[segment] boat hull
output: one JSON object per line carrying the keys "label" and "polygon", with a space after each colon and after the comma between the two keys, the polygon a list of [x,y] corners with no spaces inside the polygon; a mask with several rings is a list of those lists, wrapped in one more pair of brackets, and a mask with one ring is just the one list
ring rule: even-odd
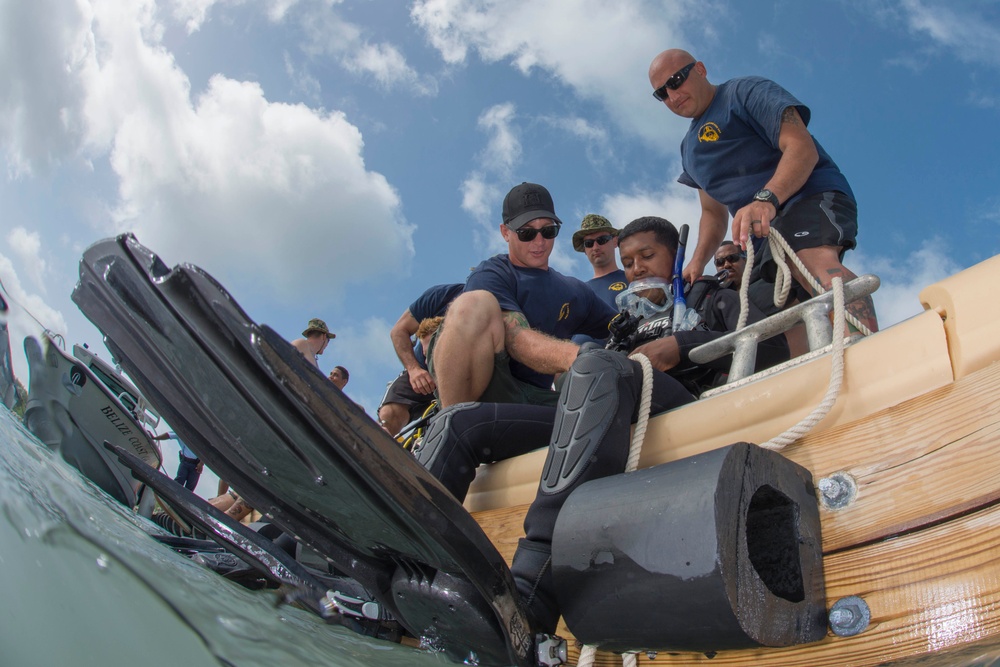
{"label": "boat hull", "polygon": [[43,347],[32,337],[24,341],[30,369],[29,397],[25,413],[25,424],[46,444],[58,449],[65,460],[123,505],[133,507],[137,504],[140,482],[132,477],[131,471],[102,445],[106,441],[125,449],[153,468],[160,468],[161,453],[148,433],[116,396],[112,395],[101,381],[84,363],[68,354],[46,338]]}

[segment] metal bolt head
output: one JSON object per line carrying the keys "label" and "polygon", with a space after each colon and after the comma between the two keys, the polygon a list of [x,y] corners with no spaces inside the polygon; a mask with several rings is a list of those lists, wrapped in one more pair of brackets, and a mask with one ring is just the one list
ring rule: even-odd
{"label": "metal bolt head", "polygon": [[857,494],[857,483],[849,473],[843,472],[837,472],[821,479],[816,483],[819,491],[819,499],[824,508],[832,510],[843,509],[853,502]]}
{"label": "metal bolt head", "polygon": [[871,619],[870,610],[866,602],[858,596],[849,596],[836,601],[831,608],[829,614],[830,627],[834,634],[844,637],[857,635],[867,629]]}

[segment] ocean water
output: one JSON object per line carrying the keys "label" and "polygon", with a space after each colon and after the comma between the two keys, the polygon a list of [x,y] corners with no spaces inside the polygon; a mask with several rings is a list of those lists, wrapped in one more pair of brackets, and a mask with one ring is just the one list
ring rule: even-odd
{"label": "ocean water", "polygon": [[263,667],[444,666],[453,664],[442,655],[363,637],[341,627],[327,624],[309,612],[278,603],[274,592],[245,590],[153,541],[141,528],[146,522],[110,499],[31,435],[10,411],[0,405],[0,592],[0,665],[14,667],[99,666],[103,667],[212,666]]}

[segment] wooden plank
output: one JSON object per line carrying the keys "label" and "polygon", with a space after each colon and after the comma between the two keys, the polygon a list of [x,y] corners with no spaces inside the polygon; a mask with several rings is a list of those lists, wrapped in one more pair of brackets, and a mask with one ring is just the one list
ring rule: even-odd
{"label": "wooden plank", "polygon": [[[1000,500],[1000,486],[995,482],[1000,465],[1000,402],[991,399],[1000,393],[1000,363],[994,364],[955,383],[854,422],[809,436],[785,449],[782,454],[812,470],[815,481],[838,471],[846,471],[857,479],[859,488],[855,502],[841,511],[822,510],[824,552],[829,553],[917,528]],[[509,561],[518,538],[523,536],[522,522],[528,503],[472,514]]]}
{"label": "wooden plank", "polygon": [[[760,378],[746,386],[690,404],[650,420],[639,467],[648,467],[731,444],[736,440],[762,442],[777,435],[811,412],[821,401],[827,389],[832,359],[827,355],[769,377]],[[851,423],[952,384],[953,375],[942,323],[937,313],[928,311],[848,348],[845,354],[846,370],[841,394],[828,416],[815,427],[814,433]],[[543,450],[481,467],[466,499],[466,506],[472,513],[531,502],[545,455]]]}
{"label": "wooden plank", "polygon": [[[827,589],[830,603],[846,595],[862,595],[872,607],[873,623],[867,632],[855,638],[830,637],[810,646],[717,654],[710,662],[714,665],[874,665],[910,660],[933,653],[940,656],[920,665],[961,665],[961,656],[995,651],[1000,656],[1000,491],[995,475],[1000,468],[1000,403],[989,399],[1000,389],[1000,364],[993,364],[951,385],[860,420],[806,438],[783,453],[812,470],[817,478],[844,470],[858,478],[858,499],[845,510],[822,512]],[[528,504],[474,514],[508,562],[512,557]],[[673,656],[661,653],[652,662],[640,655],[640,664],[708,664],[710,659],[700,655]],[[619,665],[620,657],[599,653],[598,665]]]}
{"label": "wooden plank", "polygon": [[[1000,505],[916,533],[825,557],[828,604],[852,594],[864,598],[871,608],[872,622],[866,631],[852,638],[829,635],[818,643],[786,648],[721,652],[710,658],[702,654],[657,654],[653,660],[640,653],[639,664],[654,667],[666,665],[731,665],[782,667],[865,667],[889,664],[919,664],[923,667],[957,667],[985,655],[1000,657]],[[595,664],[610,667],[622,664],[620,656],[599,652]],[[673,609],[667,599],[660,611],[662,622],[668,622],[671,614],[683,615],[683,605]],[[579,649],[571,643],[571,664],[575,664]]]}
{"label": "wooden plank", "polygon": [[849,473],[859,482],[856,501],[841,511],[822,511],[824,552],[829,552],[893,535],[989,504],[1000,499],[1000,486],[996,482],[1000,464],[1000,403],[993,398],[1000,392],[1000,364],[994,364],[957,382],[864,419],[811,436],[783,450],[783,454],[811,470],[815,481],[841,470]]}

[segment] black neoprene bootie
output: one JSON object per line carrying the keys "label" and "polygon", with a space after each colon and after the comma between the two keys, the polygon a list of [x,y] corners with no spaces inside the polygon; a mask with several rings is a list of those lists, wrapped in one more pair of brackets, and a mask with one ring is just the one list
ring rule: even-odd
{"label": "black neoprene bootie", "polygon": [[516,587],[526,608],[528,619],[535,633],[554,634],[560,614],[555,597],[551,563],[551,545],[522,538],[514,555],[511,570],[515,580]]}

